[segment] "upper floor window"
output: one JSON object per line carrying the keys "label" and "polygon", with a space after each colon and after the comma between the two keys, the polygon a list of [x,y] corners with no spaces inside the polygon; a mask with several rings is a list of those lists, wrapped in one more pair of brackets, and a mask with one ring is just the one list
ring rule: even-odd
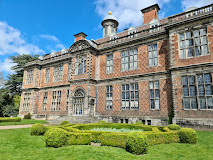
{"label": "upper floor window", "polygon": [[28,111],[30,106],[30,103],[31,93],[25,93],[24,96],[23,105],[22,110],[24,111]]}
{"label": "upper floor window", "polygon": [[50,69],[48,69],[50,68],[46,69],[45,76],[45,83],[49,83],[49,77]]}
{"label": "upper floor window", "polygon": [[157,48],[157,44],[152,44],[154,45],[148,45],[148,55],[149,65],[150,67],[154,66],[158,66],[158,57]]}
{"label": "upper floor window", "polygon": [[59,81],[61,81],[63,76],[63,65],[62,64],[60,65],[55,67],[54,70],[54,82]]}
{"label": "upper floor window", "polygon": [[72,75],[72,64],[70,62],[68,65],[68,80],[70,80]]}
{"label": "upper floor window", "polygon": [[207,36],[207,32],[206,28],[200,28],[202,29],[197,29],[192,31],[188,31],[179,35],[180,45],[180,58],[182,59],[186,58],[195,57],[203,55],[207,55],[208,53]]}
{"label": "upper floor window", "polygon": [[112,86],[106,86],[106,110],[112,109],[112,103],[113,97],[112,99],[113,93],[113,91]]}
{"label": "upper floor window", "polygon": [[86,56],[81,56],[83,57],[76,57],[75,70],[75,74],[79,75],[82,74],[86,73]]}
{"label": "upper floor window", "polygon": [[130,50],[122,52],[121,61],[121,70],[124,71],[133,70],[138,68],[138,49],[133,49],[135,50]]}
{"label": "upper floor window", "polygon": [[51,110],[55,111],[56,110],[60,110],[61,98],[61,91],[53,91],[52,94],[52,103]]}
{"label": "upper floor window", "polygon": [[131,83],[133,84],[128,84],[122,85],[122,109],[138,109],[139,107],[139,102],[138,104],[139,99],[138,84],[139,83]]}
{"label": "upper floor window", "polygon": [[46,111],[47,106],[47,102],[48,92],[44,92],[43,102],[43,106],[42,110],[45,111]]}
{"label": "upper floor window", "polygon": [[26,84],[31,84],[33,82],[33,78],[34,70],[30,70],[28,71],[27,71]]}
{"label": "upper floor window", "polygon": [[152,81],[154,82],[149,82],[150,96],[150,109],[154,109],[159,110],[160,108],[160,96],[159,85],[159,81]]}
{"label": "upper floor window", "polygon": [[107,55],[106,68],[106,73],[112,73],[113,71],[113,54],[109,55]]}
{"label": "upper floor window", "polygon": [[213,95],[212,82],[212,78],[211,74],[199,74],[195,76],[193,75],[187,76],[183,76],[182,78],[182,82],[183,100],[183,105],[184,109],[213,109]]}

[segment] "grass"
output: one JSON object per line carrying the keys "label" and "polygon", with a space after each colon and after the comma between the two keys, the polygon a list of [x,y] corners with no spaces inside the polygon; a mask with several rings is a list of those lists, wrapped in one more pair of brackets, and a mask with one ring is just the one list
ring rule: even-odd
{"label": "grass", "polygon": [[114,132],[119,132],[128,133],[134,131],[144,131],[141,129],[133,129],[123,128],[119,129],[115,128],[94,128],[89,130],[94,131],[99,131]]}
{"label": "grass", "polygon": [[23,159],[28,160],[67,160],[65,159],[74,160],[101,160],[99,159],[108,160],[212,160],[213,154],[212,150],[213,148],[213,132],[203,131],[198,131],[199,140],[197,144],[163,144],[149,147],[148,154],[140,156],[133,155],[120,148],[116,148],[103,146],[99,147],[85,145],[79,146],[81,145],[70,146],[58,148],[45,148],[44,136],[30,136],[30,128],[24,129],[0,130],[0,160],[19,160]]}
{"label": "grass", "polygon": [[28,119],[25,119],[21,120],[21,122],[4,122],[0,123],[0,126],[15,125],[23,125],[28,124],[43,123],[49,123],[45,120],[38,120]]}

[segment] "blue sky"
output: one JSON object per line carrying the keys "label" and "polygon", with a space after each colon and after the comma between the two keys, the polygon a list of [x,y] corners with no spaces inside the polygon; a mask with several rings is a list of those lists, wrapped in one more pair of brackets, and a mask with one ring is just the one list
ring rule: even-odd
{"label": "blue sky", "polygon": [[112,14],[118,19],[119,23],[118,31],[120,31],[131,26],[137,26],[142,25],[142,15],[140,10],[148,6],[158,3],[161,9],[159,12],[160,19],[183,11],[190,6],[195,6],[200,7],[212,3],[212,0],[136,0],[80,0],[76,1],[72,0],[0,0],[0,72],[3,72],[4,77],[6,78],[8,74],[13,73],[11,69],[12,64],[8,58],[18,54],[36,54],[40,55],[48,53],[52,51],[58,51],[64,48],[69,48],[74,42],[74,34],[81,32],[88,34],[87,39],[97,39],[102,37],[102,30],[101,23],[105,15],[107,15],[108,11],[112,11]]}

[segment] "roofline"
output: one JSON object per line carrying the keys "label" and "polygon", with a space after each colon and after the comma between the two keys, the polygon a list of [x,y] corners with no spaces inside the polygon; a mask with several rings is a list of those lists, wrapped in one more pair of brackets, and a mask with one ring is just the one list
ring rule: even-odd
{"label": "roofline", "polygon": [[154,4],[154,5],[147,7],[143,9],[141,9],[141,12],[144,13],[148,12],[151,8],[157,8],[158,12],[160,9],[160,8],[158,4]]}

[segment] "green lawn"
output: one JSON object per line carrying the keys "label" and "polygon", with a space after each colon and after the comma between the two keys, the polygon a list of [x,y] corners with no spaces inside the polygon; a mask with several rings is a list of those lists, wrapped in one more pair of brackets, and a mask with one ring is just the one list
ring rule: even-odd
{"label": "green lawn", "polygon": [[28,124],[43,123],[49,123],[45,120],[38,120],[28,119],[25,119],[21,120],[21,122],[4,122],[0,123],[0,126],[15,125],[21,125]]}
{"label": "green lawn", "polygon": [[198,131],[199,139],[197,145],[185,144],[165,144],[153,146],[150,146],[149,150],[147,155],[139,156],[133,155],[120,148],[116,148],[103,146],[99,147],[91,146],[79,146],[72,146],[57,148],[46,148],[44,141],[44,136],[37,137],[35,136],[29,136],[30,128],[24,129],[0,130],[0,160],[17,160],[21,159],[28,160],[74,160],[128,160],[154,160],[158,159],[167,160],[212,160],[213,154],[213,132],[203,131]]}

